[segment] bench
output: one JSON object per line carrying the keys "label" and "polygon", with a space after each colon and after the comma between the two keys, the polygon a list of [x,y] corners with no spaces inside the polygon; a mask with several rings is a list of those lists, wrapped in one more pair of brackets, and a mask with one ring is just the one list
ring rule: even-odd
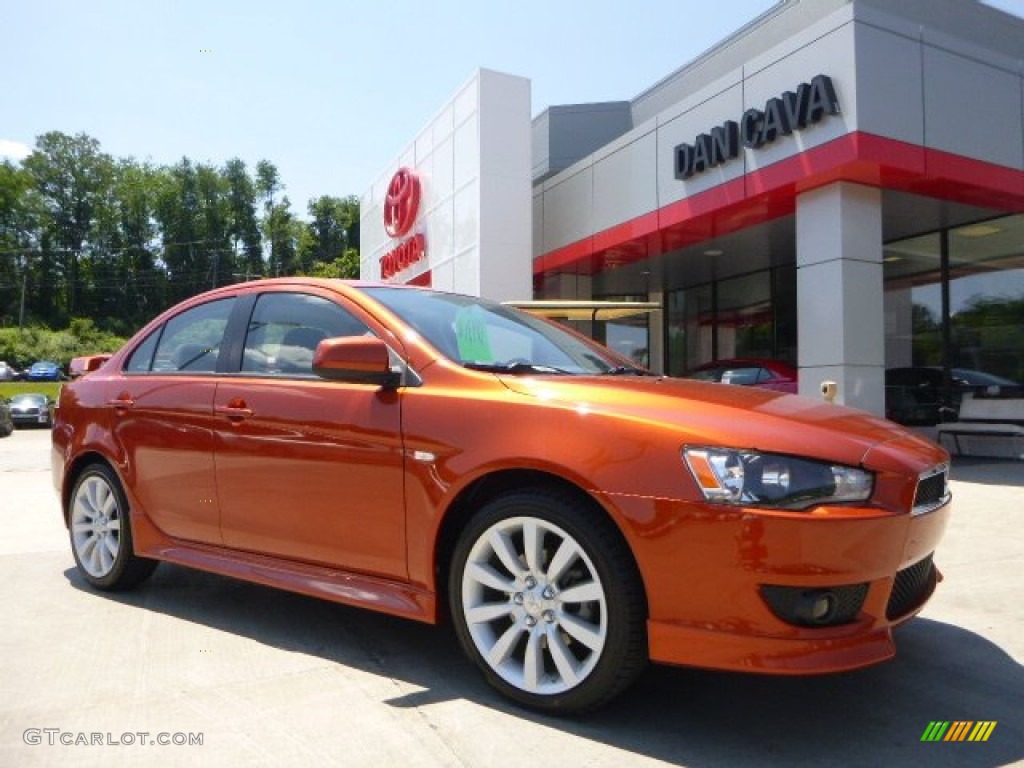
{"label": "bench", "polygon": [[958,455],[986,456],[1004,458],[1024,459],[1024,398],[977,397],[967,393],[961,403],[958,421],[940,424],[936,426],[938,442],[949,450],[950,446],[943,441],[947,438],[951,440],[952,452]]}

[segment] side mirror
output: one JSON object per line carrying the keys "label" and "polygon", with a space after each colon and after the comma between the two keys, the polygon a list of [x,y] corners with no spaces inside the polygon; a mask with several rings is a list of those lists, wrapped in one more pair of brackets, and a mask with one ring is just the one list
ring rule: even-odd
{"label": "side mirror", "polygon": [[76,378],[98,369],[111,358],[111,354],[100,354],[102,355],[85,356],[73,358],[70,362],[69,366],[70,378]]}
{"label": "side mirror", "polygon": [[388,346],[380,339],[368,336],[354,336],[324,339],[318,344],[314,354],[312,366],[314,374],[322,378],[350,383],[371,384],[386,388],[396,388],[400,381],[400,374],[391,370]]}

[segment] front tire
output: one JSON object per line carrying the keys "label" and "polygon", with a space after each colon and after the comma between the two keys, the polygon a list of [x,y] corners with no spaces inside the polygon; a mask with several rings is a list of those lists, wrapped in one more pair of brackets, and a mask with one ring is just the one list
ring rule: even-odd
{"label": "front tire", "polygon": [[490,501],[472,518],[457,543],[449,576],[449,601],[457,635],[465,652],[479,667],[490,684],[511,699],[539,710],[569,714],[593,710],[623,691],[639,675],[647,661],[645,597],[633,558],[611,521],[575,495],[553,489],[512,492]]}
{"label": "front tire", "polygon": [[107,591],[129,589],[146,579],[156,567],[157,561],[136,557],[133,550],[129,508],[119,480],[111,468],[105,464],[96,463],[86,467],[78,477],[70,498],[69,529],[72,551],[79,571],[85,580],[95,588]]}

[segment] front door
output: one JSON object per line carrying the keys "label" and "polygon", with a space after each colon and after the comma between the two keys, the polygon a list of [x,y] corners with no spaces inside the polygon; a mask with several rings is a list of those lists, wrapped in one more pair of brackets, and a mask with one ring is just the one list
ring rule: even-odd
{"label": "front door", "polygon": [[401,393],[377,387],[321,380],[311,373],[312,356],[319,339],[368,334],[369,328],[335,299],[310,293],[268,292],[258,297],[247,331],[240,373],[220,380],[215,397],[216,441],[216,475],[223,538],[226,546],[367,573],[406,578]]}

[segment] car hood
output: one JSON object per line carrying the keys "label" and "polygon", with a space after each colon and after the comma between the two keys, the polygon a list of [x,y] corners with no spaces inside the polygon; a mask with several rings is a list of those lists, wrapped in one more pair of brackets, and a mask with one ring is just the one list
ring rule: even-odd
{"label": "car hood", "polygon": [[871,466],[872,449],[896,441],[913,469],[920,471],[935,463],[940,452],[936,446],[893,422],[847,407],[829,404],[817,399],[754,388],[661,377],[608,376],[600,377],[525,377],[501,375],[499,380],[513,392],[587,412],[677,428],[680,444],[717,445],[811,457],[852,465]]}

